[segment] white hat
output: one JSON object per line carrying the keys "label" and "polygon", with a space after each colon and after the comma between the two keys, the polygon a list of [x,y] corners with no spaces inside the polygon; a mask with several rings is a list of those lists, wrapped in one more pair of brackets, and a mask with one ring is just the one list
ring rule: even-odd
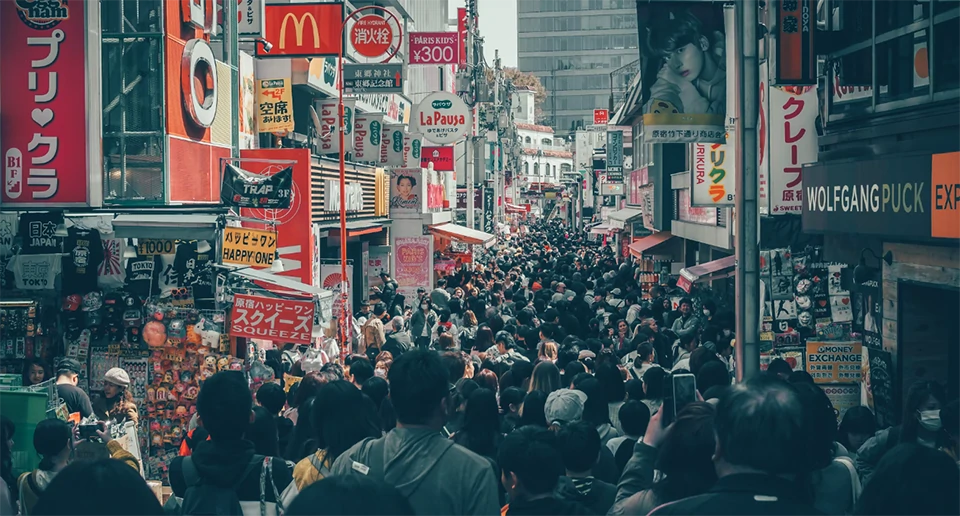
{"label": "white hat", "polygon": [[569,389],[560,389],[550,393],[547,398],[545,404],[545,418],[549,426],[555,423],[566,424],[577,422],[581,419],[584,405],[587,400],[587,395],[581,391]]}
{"label": "white hat", "polygon": [[128,373],[123,369],[115,366],[107,371],[104,377],[104,381],[123,387],[129,387],[131,383]]}

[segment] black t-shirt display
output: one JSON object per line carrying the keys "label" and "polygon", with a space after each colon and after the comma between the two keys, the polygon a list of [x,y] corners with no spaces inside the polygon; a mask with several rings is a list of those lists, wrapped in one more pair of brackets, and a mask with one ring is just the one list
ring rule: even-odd
{"label": "black t-shirt display", "polygon": [[197,253],[197,242],[183,242],[178,245],[175,257],[174,266],[180,287],[193,287],[193,299],[208,299],[213,297],[213,292],[211,274],[212,249],[204,253]]}
{"label": "black t-shirt display", "polygon": [[42,212],[40,213],[25,213],[21,215],[19,223],[19,234],[21,238],[22,254],[52,254],[61,252],[61,239],[55,236],[57,226],[63,223],[62,213],[56,212]]}
{"label": "black t-shirt display", "polygon": [[67,254],[63,260],[63,286],[64,294],[84,294],[97,289],[98,269],[104,258],[103,245],[99,231],[95,229],[83,229],[76,227],[71,227],[65,240],[64,250]]}
{"label": "black t-shirt display", "polygon": [[159,294],[159,273],[158,256],[149,256],[128,259],[126,267],[126,287],[127,291],[143,299]]}
{"label": "black t-shirt display", "polygon": [[66,406],[69,413],[79,412],[82,419],[90,416],[93,412],[92,405],[89,396],[81,389],[76,386],[69,384],[57,384],[58,394]]}

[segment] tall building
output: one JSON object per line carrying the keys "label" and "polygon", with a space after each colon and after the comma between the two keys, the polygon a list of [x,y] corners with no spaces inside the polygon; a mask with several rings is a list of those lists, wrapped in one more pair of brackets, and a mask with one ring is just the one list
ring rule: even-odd
{"label": "tall building", "polygon": [[518,66],[521,71],[533,73],[538,76],[548,92],[540,123],[554,127],[558,134],[567,134],[575,129],[592,123],[592,111],[597,108],[608,108],[611,91],[611,74],[620,68],[631,64],[639,58],[636,11],[634,0],[523,0],[518,3]]}

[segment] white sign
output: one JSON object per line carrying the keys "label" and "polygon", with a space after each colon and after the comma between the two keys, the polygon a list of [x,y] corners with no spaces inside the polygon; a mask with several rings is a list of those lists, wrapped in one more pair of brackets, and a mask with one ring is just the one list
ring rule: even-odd
{"label": "white sign", "polygon": [[433,143],[441,145],[453,143],[464,137],[472,125],[472,117],[469,109],[459,97],[451,93],[445,92],[435,92],[424,98],[414,109],[412,120],[412,130],[421,133],[425,139]]}
{"label": "white sign", "polygon": [[802,212],[802,165],[818,161],[818,137],[816,129],[816,118],[819,111],[816,87],[769,87],[770,116],[768,120],[769,125],[770,145],[769,155],[770,167],[768,179],[769,184],[770,216],[791,213],[798,214]]}
{"label": "white sign", "polygon": [[382,133],[384,114],[357,114],[354,126],[354,141],[353,156],[355,161],[378,162],[380,159],[381,131]]}
{"label": "white sign", "polygon": [[693,150],[691,180],[691,205],[711,207],[734,205],[737,162],[735,151],[735,129],[729,126],[727,136],[727,144],[692,143]]}
{"label": "white sign", "polygon": [[[318,130],[320,138],[319,154],[339,154],[340,150],[339,112],[339,99],[326,99],[317,103],[320,122]],[[348,98],[343,99],[344,107],[344,116],[345,130],[347,134],[344,143],[344,152],[353,152],[353,135],[355,108],[356,99]]]}
{"label": "white sign", "polygon": [[[346,203],[346,211],[362,211],[364,207],[363,198],[363,189],[361,183],[349,182],[345,185]],[[328,179],[325,183],[325,192],[324,211],[340,211],[340,185],[339,180]]]}
{"label": "white sign", "polygon": [[381,156],[380,163],[387,166],[403,167],[405,163],[406,155],[404,151],[405,125],[400,124],[384,124],[381,136]]}
{"label": "white sign", "polygon": [[238,35],[242,37],[245,36],[262,37],[264,13],[264,0],[237,0],[238,6]]}
{"label": "white sign", "polygon": [[405,160],[404,167],[410,167],[420,165],[421,163],[422,135],[417,133],[408,133],[404,135],[403,145],[404,145]]}

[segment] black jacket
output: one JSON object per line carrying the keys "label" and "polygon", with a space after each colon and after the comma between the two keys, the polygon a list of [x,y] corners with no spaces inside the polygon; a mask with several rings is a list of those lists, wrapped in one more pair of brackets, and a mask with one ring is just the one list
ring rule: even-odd
{"label": "black jacket", "polygon": [[559,479],[555,492],[557,497],[570,502],[576,502],[582,505],[592,514],[602,516],[607,514],[613,504],[618,489],[613,485],[591,477],[583,479],[574,479],[564,476]]}
{"label": "black jacket", "polygon": [[528,501],[520,501],[510,503],[504,516],[523,516],[527,515],[538,516],[556,516],[579,515],[585,516],[591,514],[587,509],[578,503],[567,501],[552,497]]}
{"label": "black jacket", "polygon": [[737,474],[723,477],[706,493],[665,504],[653,510],[649,515],[768,515],[772,514],[785,515],[809,515],[821,513],[799,498],[796,484],[777,476],[762,474]]}

